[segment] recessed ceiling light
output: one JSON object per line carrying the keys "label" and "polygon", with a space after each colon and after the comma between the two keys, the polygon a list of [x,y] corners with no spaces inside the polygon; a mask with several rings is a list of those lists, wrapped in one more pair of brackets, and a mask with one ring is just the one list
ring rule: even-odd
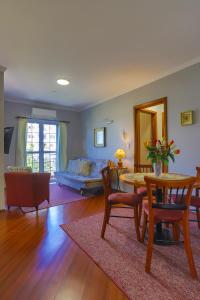
{"label": "recessed ceiling light", "polygon": [[57,82],[58,85],[63,85],[61,86],[69,85],[69,81],[64,79],[58,79]]}

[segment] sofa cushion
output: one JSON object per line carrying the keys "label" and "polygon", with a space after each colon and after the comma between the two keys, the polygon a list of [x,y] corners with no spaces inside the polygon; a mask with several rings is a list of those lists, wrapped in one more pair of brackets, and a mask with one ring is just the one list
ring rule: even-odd
{"label": "sofa cushion", "polygon": [[69,173],[79,175],[85,176],[89,176],[90,175],[91,167],[92,162],[90,160],[84,159],[77,159],[73,160],[69,160],[67,171]]}
{"label": "sofa cushion", "polygon": [[69,160],[68,165],[67,172],[74,174],[79,174],[80,172],[80,159],[77,159],[73,160]]}
{"label": "sofa cushion", "polygon": [[80,160],[80,165],[79,174],[84,176],[88,176],[90,175],[92,162],[88,160]]}
{"label": "sofa cushion", "polygon": [[74,181],[87,182],[102,181],[101,177],[94,177],[96,178],[89,176],[84,176],[70,173],[66,172],[61,174],[61,172],[57,172],[57,175],[61,175],[63,178]]}
{"label": "sofa cushion", "polygon": [[93,177],[101,177],[101,173],[100,173],[102,169],[108,165],[108,160],[98,159],[94,161],[93,162],[92,164],[90,176]]}

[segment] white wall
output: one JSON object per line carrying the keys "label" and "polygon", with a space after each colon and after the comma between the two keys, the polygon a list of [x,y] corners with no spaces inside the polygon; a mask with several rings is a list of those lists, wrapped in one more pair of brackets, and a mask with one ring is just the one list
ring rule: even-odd
{"label": "white wall", "polygon": [[4,172],[4,74],[0,69],[0,210],[3,209],[4,209],[4,180],[3,176]]}
{"label": "white wall", "polygon": [[[82,120],[82,134],[84,143],[83,147],[86,155],[94,157],[113,159],[115,150],[119,147],[125,148],[128,157],[126,163],[133,167],[134,161],[134,127],[133,106],[149,101],[164,97],[168,97],[168,137],[174,139],[177,145],[181,150],[181,155],[176,160],[175,164],[170,164],[170,171],[174,171],[189,174],[194,174],[196,165],[200,165],[200,63],[179,72],[120,96],[82,112],[81,116]],[[95,127],[105,126],[104,118],[110,119],[115,121],[107,127],[107,147],[103,148],[95,148],[93,145],[93,131]],[[180,111],[194,110],[195,124],[191,126],[181,127],[180,122]],[[122,137],[123,129],[128,133],[130,140],[130,150],[124,143]]]}
{"label": "white wall", "polygon": [[[5,99],[5,121],[4,126],[14,126],[14,131],[13,135],[9,154],[4,156],[5,158],[5,169],[9,165],[15,165],[15,152],[16,148],[17,128],[17,116],[22,116],[31,117],[32,107],[54,109],[55,107],[47,105],[31,105],[22,103],[18,103],[10,102],[9,99]],[[80,120],[80,113],[60,108],[59,110],[57,107],[57,120],[70,121],[70,123],[68,126],[68,159],[73,158],[82,155],[81,141]]]}

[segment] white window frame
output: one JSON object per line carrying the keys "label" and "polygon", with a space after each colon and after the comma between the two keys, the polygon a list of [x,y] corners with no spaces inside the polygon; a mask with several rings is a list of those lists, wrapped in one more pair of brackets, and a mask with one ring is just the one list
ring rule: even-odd
{"label": "white window frame", "polygon": [[[27,126],[29,122],[30,123],[35,123],[39,124],[39,151],[27,151],[25,148],[26,162],[27,164],[27,154],[39,154],[39,172],[44,172],[44,154],[47,153],[51,153],[56,154],[56,160],[58,159],[57,154],[58,156],[58,123],[57,121],[45,120],[32,119],[28,119]],[[56,125],[56,151],[48,151],[44,150],[44,137],[43,132],[44,124],[47,125]],[[26,136],[27,138],[27,134],[26,132]],[[26,143],[27,145],[27,140]],[[57,168],[57,163],[56,166]]]}

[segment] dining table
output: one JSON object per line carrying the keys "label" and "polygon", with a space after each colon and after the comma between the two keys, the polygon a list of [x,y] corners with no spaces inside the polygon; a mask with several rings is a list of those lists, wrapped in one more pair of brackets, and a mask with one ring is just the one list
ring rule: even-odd
{"label": "dining table", "polygon": [[[146,186],[145,179],[144,181],[145,176],[156,178],[158,178],[162,180],[179,180],[186,179],[190,177],[190,175],[179,174],[175,173],[162,173],[159,177],[157,176],[153,173],[128,173],[120,175],[120,181],[129,185],[134,186],[134,189],[140,187],[144,187]],[[161,223],[157,223],[156,226],[154,236],[154,242],[155,244],[164,245],[174,244],[174,240],[169,229],[170,228],[163,228],[163,224]],[[156,202],[159,203],[163,201],[162,192],[162,190],[158,188],[155,189],[155,194]],[[200,187],[200,183],[197,179],[197,181],[195,184],[195,188],[199,188]]]}

